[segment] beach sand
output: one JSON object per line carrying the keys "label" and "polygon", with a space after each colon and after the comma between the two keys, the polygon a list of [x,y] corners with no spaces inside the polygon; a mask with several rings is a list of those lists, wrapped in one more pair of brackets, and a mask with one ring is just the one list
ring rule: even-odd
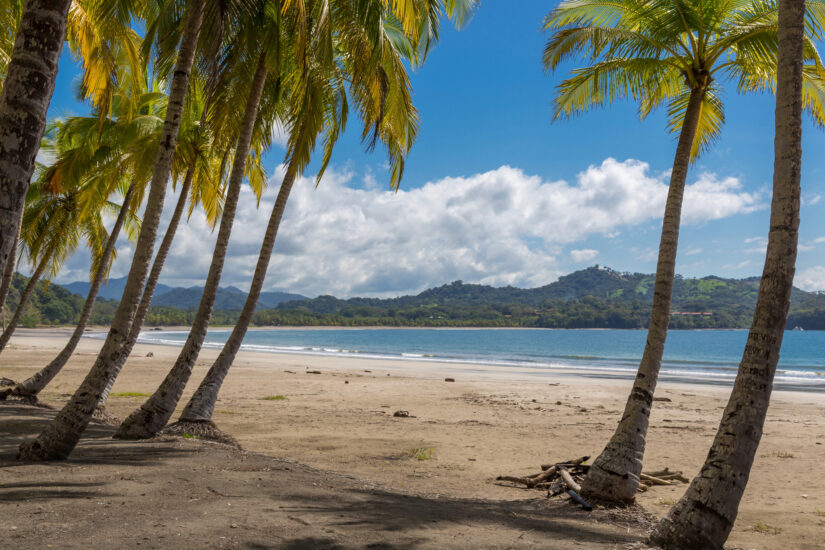
{"label": "beach sand", "polygon": [[[619,548],[643,535],[641,526],[603,515],[591,516],[543,498],[543,493],[511,487],[494,479],[499,475],[525,475],[537,472],[541,464],[598,454],[617,424],[631,381],[489,369],[432,363],[241,352],[225,384],[213,418],[221,429],[235,436],[249,455],[242,460],[225,449],[192,441],[152,442],[164,466],[169,488],[164,507],[180,516],[188,498],[207,498],[191,487],[193,471],[216,472],[214,482],[242,486],[228,477],[246,461],[269,464],[274,456],[322,471],[293,467],[296,487],[316,476],[320,485],[334,487],[341,500],[340,522],[313,509],[310,489],[291,505],[288,492],[278,491],[277,505],[268,497],[270,514],[262,514],[254,492],[244,488],[247,499],[213,496],[221,505],[254,507],[257,532],[245,522],[248,536],[227,528],[219,508],[210,509],[203,528],[189,515],[184,523],[168,520],[159,531],[168,537],[190,533],[167,546],[142,531],[155,516],[134,524],[125,547],[196,547],[199,539],[223,526],[221,545],[255,548],[251,540],[268,535],[262,530],[292,505],[300,521],[284,520],[276,547],[358,548],[370,544],[390,544],[375,548],[486,547]],[[775,392],[761,445],[729,544],[743,548],[813,549],[825,547],[825,394]],[[662,383],[653,409],[646,453],[646,470],[679,469],[692,478],[705,458],[730,390],[722,387]],[[88,499],[110,503],[101,509],[112,515],[123,499],[125,510],[134,504],[135,488],[119,481],[114,442],[101,447],[103,439],[84,443],[78,456],[87,458],[48,466],[2,463],[0,483],[35,487],[42,477],[59,487],[62,479],[89,481]],[[153,392],[178,354],[177,347],[138,345],[115,385],[108,409],[124,418],[146,398],[121,394]],[[0,361],[0,375],[20,381],[48,362],[68,338],[67,333],[31,331],[14,338]],[[440,502],[454,503],[434,516],[447,518],[448,526],[416,519],[408,525],[354,520],[350,514],[366,505],[353,501],[353,488],[366,488],[387,499],[387,513],[401,501],[430,510]],[[102,340],[84,339],[71,362],[42,395],[43,401],[59,407],[75,389],[91,365]],[[11,515],[18,533],[27,528],[24,517],[38,506],[55,508],[59,495],[21,502],[25,492],[16,492],[20,501],[5,496],[0,503]],[[652,488],[637,499],[651,513],[661,517],[685,490],[685,485]],[[204,349],[181,406],[219,351]],[[40,547],[49,528],[33,529],[19,547]],[[2,453],[8,455],[24,429],[5,431]],[[286,481],[257,477],[256,487],[267,494]],[[26,410],[0,409],[5,418],[35,414]],[[146,443],[118,443],[126,454]],[[183,452],[202,457],[193,465],[178,456]],[[503,521],[508,509],[523,520]],[[392,417],[396,410],[409,410],[410,418]],[[460,517],[450,515],[462,508],[475,510]],[[393,533],[375,543],[375,532]],[[94,453],[104,453],[111,461],[96,459]],[[144,473],[150,460],[134,470]],[[50,526],[71,521],[43,521]],[[310,542],[288,546],[287,540]],[[154,484],[155,497],[165,498]]]}

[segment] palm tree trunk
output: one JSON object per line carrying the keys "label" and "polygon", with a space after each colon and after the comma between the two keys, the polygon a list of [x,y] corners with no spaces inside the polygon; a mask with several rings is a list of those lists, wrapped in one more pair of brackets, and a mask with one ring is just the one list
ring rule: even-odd
{"label": "palm tree trunk", "polygon": [[633,386],[620,422],[610,441],[591,467],[582,485],[582,493],[597,500],[616,502],[633,502],[638,488],[643,459],[650,412],[664,349],[670,317],[670,309],[675,273],[675,267],[684,189],[690,162],[691,150],[697,130],[705,88],[695,88],[691,92],[683,126],[676,151],[665,209],[660,242],[652,308],[646,344]]}
{"label": "palm tree trunk", "polygon": [[45,128],[47,112],[54,88],[59,59],[65,37],[67,15],[72,0],[28,0],[24,7],[5,81],[0,94],[0,271],[4,271],[10,255],[14,253],[15,238],[36,157]]}
{"label": "palm tree trunk", "polygon": [[109,236],[91,285],[77,325],[67,344],[55,358],[48,365],[26,380],[13,388],[11,395],[23,396],[30,398],[39,394],[61,370],[73,353],[83,334],[95,303],[98,292],[105,278],[113,251],[121,230],[122,226],[129,211],[129,206],[137,186],[133,181],[126,193],[117,218]]}
{"label": "palm tree trunk", "polygon": [[283,180],[267,227],[248,296],[235,326],[223,349],[181,414],[180,422],[197,422],[210,421],[221,385],[231,366],[244,338],[255,311],[265,278],[278,230],[295,178],[295,168],[290,164]]}
{"label": "palm tree trunk", "polygon": [[190,166],[187,170],[177,203],[168,227],[156,255],[139,304],[130,328],[126,342],[115,366],[115,371],[101,395],[97,408],[103,410],[115,381],[132,350],[139,336],[145,318],[148,312],[164,264],[173,243],[187,200],[194,176],[194,166]]}
{"label": "palm tree trunk", "polygon": [[761,437],[785,328],[795,270],[800,212],[802,79],[803,40],[805,4],[803,0],[783,0],[779,5],[778,35],[777,102],[775,114],[775,158],[769,239],[756,308],[736,380],[717,433],[703,467],[684,495],[654,530],[651,540],[670,549],[721,550],[733,526]]}
{"label": "palm tree trunk", "polygon": [[186,25],[171,83],[167,112],[140,233],[135,249],[132,265],[122,297],[106,340],[91,370],[71,399],[55,418],[35,440],[24,442],[20,447],[19,457],[24,460],[49,460],[67,457],[72,451],[95,411],[101,395],[109,382],[116,374],[115,367],[122,353],[143,289],[152,258],[157,231],[163,204],[190,74],[204,11],[205,0],[193,0],[187,3]]}
{"label": "palm tree trunk", "polygon": [[20,234],[22,226],[23,216],[20,216],[17,227],[17,232],[15,236],[14,243],[3,273],[3,277],[0,283],[0,313],[3,317],[2,329],[5,330],[5,323],[4,308],[11,286],[14,276],[16,266],[17,252],[17,246],[19,242]]}
{"label": "palm tree trunk", "polygon": [[50,256],[48,255],[43,258],[28,282],[22,293],[14,314],[11,319],[9,324],[0,336],[0,353],[4,350],[15,330],[17,326],[34,289],[42,276],[49,262]]}
{"label": "palm tree trunk", "polygon": [[[115,373],[108,383],[102,394],[97,407],[98,413],[103,417],[109,417],[106,413],[106,404],[112,388],[119,373],[132,351],[140,334],[145,318],[148,313],[155,290],[166,259],[173,243],[193,181],[196,168],[194,160],[192,165],[188,167],[177,203],[168,227],[157,253],[139,305],[130,329],[127,341],[115,367]],[[213,98],[211,94],[206,97],[200,120],[200,126],[206,124],[209,108]]]}
{"label": "palm tree trunk", "polygon": [[122,423],[114,437],[124,439],[142,439],[152,437],[166,425],[179,401],[201,349],[208,327],[217,293],[228,246],[253,132],[267,74],[265,53],[261,53],[242,121],[220,226],[210,267],[198,311],[187,339],[172,369],[158,388],[148,400]]}

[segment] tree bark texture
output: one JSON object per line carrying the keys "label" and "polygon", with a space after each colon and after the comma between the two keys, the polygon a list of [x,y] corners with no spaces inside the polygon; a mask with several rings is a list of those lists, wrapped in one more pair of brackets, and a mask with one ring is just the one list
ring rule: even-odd
{"label": "tree bark texture", "polygon": [[205,0],[193,0],[187,3],[186,25],[171,83],[165,122],[138,241],[136,245],[133,260],[122,297],[106,340],[92,368],[74,395],[55,418],[35,440],[24,442],[20,447],[19,457],[24,460],[50,460],[68,457],[88,424],[108,383],[116,374],[115,368],[124,350],[124,346],[141,297],[154,250],[154,245],[163,204],[187,89],[203,15]]}
{"label": "tree bark texture", "polygon": [[232,364],[244,338],[255,311],[265,278],[278,230],[295,178],[294,168],[289,166],[276,199],[265,233],[264,238],[248,296],[237,322],[223,349],[181,414],[180,421],[202,421],[211,419],[221,386]]}
{"label": "tree bark texture", "polygon": [[48,365],[26,380],[13,388],[11,395],[26,396],[35,396],[50,383],[68,361],[84,333],[88,321],[93,309],[98,292],[104,281],[113,252],[122,227],[130,208],[129,206],[136,189],[136,184],[132,183],[126,193],[117,218],[108,238],[100,262],[93,279],[77,325],[65,347],[61,351]]}
{"label": "tree bark texture", "polygon": [[664,349],[670,317],[670,308],[675,275],[675,268],[684,189],[690,162],[691,151],[697,129],[705,92],[703,88],[692,90],[675,155],[663,221],[655,280],[653,301],[647,339],[642,359],[622,417],[614,434],[603,451],[594,462],[583,482],[582,493],[585,498],[624,503],[633,502],[639,485],[650,413]]}
{"label": "tree bark texture", "polygon": [[769,238],[755,313],[733,389],[706,461],[684,495],[654,530],[651,539],[665,548],[683,550],[720,550],[732,529],[761,437],[782,342],[794,276],[798,239],[801,167],[802,61],[805,5],[803,0],[782,0],[779,4],[778,38],[777,99],[775,115],[775,158]]}
{"label": "tree bark texture", "polygon": [[37,284],[41,278],[48,264],[50,257],[46,256],[41,261],[29,280],[21,295],[15,311],[8,325],[0,336],[0,353],[4,350],[19,323],[26,306]]}
{"label": "tree bark texture", "polygon": [[241,125],[220,226],[210,267],[198,311],[187,339],[173,367],[153,395],[139,408],[123,421],[114,437],[124,439],[145,439],[153,436],[165,426],[178,403],[191,374],[206,335],[216,298],[233,224],[254,128],[267,74],[265,55],[261,54],[251,87]]}
{"label": "tree bark texture", "polygon": [[47,112],[54,89],[59,59],[65,38],[67,17],[71,0],[28,0],[24,7],[5,81],[0,92],[0,272],[4,271],[9,256],[15,253],[16,235],[36,157],[45,128]]}
{"label": "tree bark texture", "polygon": [[[17,254],[17,250],[22,226],[23,216],[19,216],[17,228],[17,232],[14,239],[14,243],[3,273],[2,281],[0,281],[0,312],[4,308],[13,280],[16,266]],[[4,317],[1,329],[5,329],[5,318]]]}

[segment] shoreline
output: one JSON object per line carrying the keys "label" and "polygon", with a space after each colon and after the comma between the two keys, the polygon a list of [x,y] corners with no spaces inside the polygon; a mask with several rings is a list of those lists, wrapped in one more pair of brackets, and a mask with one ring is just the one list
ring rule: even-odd
{"label": "shoreline", "polygon": [[[508,380],[533,380],[556,376],[591,378],[605,380],[634,380],[636,372],[635,365],[640,358],[624,358],[617,363],[610,364],[611,358],[595,357],[577,364],[563,357],[548,357],[544,360],[526,361],[517,359],[449,356],[419,352],[390,352],[336,349],[326,349],[322,347],[293,345],[283,346],[250,343],[241,345],[242,351],[268,354],[340,358],[345,360],[354,358],[367,361],[392,361],[401,363],[436,364],[445,372],[456,374],[471,372],[478,374],[491,373]],[[698,366],[681,371],[665,358],[659,376],[660,381],[676,384],[710,386],[731,389],[739,365],[718,363],[715,369],[702,370]],[[813,370],[809,376],[791,366],[779,365],[774,382],[774,391],[790,391],[806,393],[825,393],[825,374]],[[185,334],[189,332],[189,327],[141,331],[140,343],[181,348],[184,341],[162,340],[163,334]],[[437,328],[421,330],[457,330],[461,331],[482,330],[499,330],[482,328],[456,328],[442,329]],[[203,349],[221,349],[224,343],[204,342]],[[258,331],[285,330],[303,331],[308,329],[292,327],[277,329],[258,327]],[[84,337],[96,339],[106,337],[104,332],[88,332]],[[335,327],[315,327],[308,330],[340,330]],[[232,330],[216,327],[209,331],[224,333]],[[576,329],[514,329],[519,330],[580,330]],[[627,367],[619,364],[629,362],[635,366]],[[362,330],[353,326],[342,330]],[[378,330],[395,330],[392,326]],[[405,330],[417,330],[412,326]],[[609,329],[587,329],[592,330],[613,330]],[[161,339],[153,339],[156,334]]]}

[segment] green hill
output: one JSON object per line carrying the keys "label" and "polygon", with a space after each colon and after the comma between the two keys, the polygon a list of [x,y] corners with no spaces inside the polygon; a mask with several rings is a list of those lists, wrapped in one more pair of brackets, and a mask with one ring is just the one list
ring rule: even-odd
{"label": "green hill", "polygon": [[[329,296],[280,303],[277,308],[265,307],[256,312],[253,323],[259,326],[464,326],[570,328],[644,328],[648,323],[654,276],[649,274],[618,272],[608,268],[596,266],[569,274],[548,285],[532,289],[466,284],[460,281],[426,290],[419,294],[388,299],[370,298],[353,298],[345,300]],[[728,279],[712,276],[697,279],[677,277],[674,290],[671,328],[746,328],[750,325],[758,291],[759,278]],[[76,320],[84,299],[59,286],[39,283],[24,317],[24,326],[43,324],[71,324]],[[787,328],[799,327],[809,330],[825,330],[825,293],[813,293],[794,289]],[[149,326],[191,324],[195,313],[194,309],[164,305],[151,308],[145,324]],[[231,298],[219,303],[213,316],[213,325],[233,325],[239,315],[234,305],[246,297],[241,291],[232,288]],[[98,299],[91,323],[105,325],[111,321],[117,304],[116,300]],[[13,309],[26,279],[17,274],[7,306]],[[298,295],[282,295],[291,298]]]}
{"label": "green hill", "polygon": [[[501,288],[456,282],[427,290],[417,295],[389,299],[357,298],[342,300],[329,296],[283,304],[275,310],[258,314],[266,324],[302,324],[420,326],[513,326],[559,328],[643,328],[647,326],[654,279],[652,274],[618,272],[608,268],[595,266],[562,277],[556,282],[535,289]],[[697,279],[677,277],[674,290],[671,327],[676,328],[746,328],[750,324],[758,291],[759,278],[725,279],[713,276]],[[825,329],[825,293],[810,293],[794,288],[788,324],[790,328]]]}

